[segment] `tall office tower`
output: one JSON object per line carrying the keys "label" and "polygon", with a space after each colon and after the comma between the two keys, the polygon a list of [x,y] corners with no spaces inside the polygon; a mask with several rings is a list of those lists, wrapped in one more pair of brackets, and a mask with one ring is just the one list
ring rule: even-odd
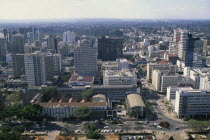
{"label": "tall office tower", "polygon": [[52,35],[49,35],[49,36],[47,40],[47,49],[52,51],[52,52],[57,54],[58,52],[58,43],[57,38]]}
{"label": "tall office tower", "polygon": [[40,52],[36,52],[29,54],[25,54],[24,58],[25,66],[25,71],[27,79],[28,85],[31,86],[40,86],[46,83],[46,79],[45,62],[45,58],[44,53]]}
{"label": "tall office tower", "polygon": [[174,40],[173,38],[175,49],[175,53],[174,51],[175,54],[173,55],[177,55],[178,53],[178,48],[179,42],[181,38],[181,31],[177,29],[178,30],[174,30]]}
{"label": "tall office tower", "polygon": [[75,33],[74,32],[66,31],[68,32],[64,32],[63,35],[63,41],[65,42],[69,42],[70,43],[75,42]]}
{"label": "tall office tower", "polygon": [[104,36],[98,39],[98,59],[101,59],[103,61],[114,61],[118,58],[122,58],[123,56],[123,39],[121,38],[116,38],[106,37]]}
{"label": "tall office tower", "polygon": [[22,54],[24,53],[24,36],[20,34],[16,34],[11,37],[13,38],[12,45],[12,50],[11,50],[13,54],[19,53]]}
{"label": "tall office tower", "polygon": [[27,53],[32,53],[36,51],[41,51],[41,48],[40,47],[36,47],[34,43],[31,44],[27,43],[24,45],[24,51],[25,55]]}
{"label": "tall office tower", "polygon": [[33,35],[33,33],[31,32],[27,32],[27,43],[30,44],[34,42]]}
{"label": "tall office tower", "polygon": [[33,36],[33,40],[35,41],[40,40],[39,28],[32,28]]}
{"label": "tall office tower", "polygon": [[7,40],[4,38],[0,38],[0,61],[1,61],[5,62],[6,60],[7,44]]}
{"label": "tall office tower", "polygon": [[189,37],[186,50],[185,61],[185,66],[188,67],[205,67],[206,63],[206,54],[207,46],[207,42],[206,40],[202,40],[199,38],[193,38],[193,36],[194,35],[190,34],[188,35],[188,39]]}
{"label": "tall office tower", "polygon": [[27,34],[30,30],[30,29],[26,27],[21,27],[23,28],[19,28],[19,33],[21,33],[24,37],[25,42],[27,39]]}
{"label": "tall office tower", "polygon": [[0,29],[0,38],[5,38],[3,39],[9,40],[9,33],[8,29]]}
{"label": "tall office tower", "polygon": [[188,44],[188,31],[184,31],[186,30],[182,31],[181,30],[180,42],[179,40],[178,49],[178,56],[180,60],[185,60],[186,48]]}
{"label": "tall office tower", "polygon": [[53,54],[49,52],[48,52],[46,53],[45,54],[45,59],[46,75],[46,79],[48,80],[52,80],[54,76],[61,73],[61,55],[59,54]]}
{"label": "tall office tower", "polygon": [[88,75],[92,76],[96,75],[97,71],[97,41],[96,39],[93,39],[89,40],[82,40],[79,45],[75,50],[74,56],[75,66],[75,72],[81,75]]}
{"label": "tall office tower", "polygon": [[17,76],[18,77],[22,75],[25,75],[25,67],[24,58],[24,54],[13,54],[12,57],[13,68],[14,72],[14,76]]}

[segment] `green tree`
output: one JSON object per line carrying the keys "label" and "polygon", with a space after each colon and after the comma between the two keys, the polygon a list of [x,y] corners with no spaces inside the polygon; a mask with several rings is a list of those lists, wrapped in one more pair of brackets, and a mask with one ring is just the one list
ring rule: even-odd
{"label": "green tree", "polygon": [[200,132],[205,131],[205,130],[210,124],[210,122],[206,121],[201,121],[193,120],[189,120],[187,123],[188,126],[195,131],[199,131]]}
{"label": "green tree", "polygon": [[170,102],[166,101],[164,102],[165,106],[168,106],[170,104],[168,103]]}
{"label": "green tree", "polygon": [[20,140],[21,134],[17,132],[10,132],[6,133],[0,133],[0,140]]}
{"label": "green tree", "polygon": [[21,111],[22,117],[29,120],[35,120],[42,115],[42,107],[40,105],[34,104],[30,104],[30,105],[23,107],[23,109]]}
{"label": "green tree", "polygon": [[10,103],[8,104],[16,103],[21,101],[21,92],[19,91],[15,91],[13,92],[6,97],[6,102]]}
{"label": "green tree", "polygon": [[7,126],[2,126],[0,129],[1,132],[3,133],[7,133],[11,131],[12,130],[11,127],[6,125]]}
{"label": "green tree", "polygon": [[21,118],[21,110],[23,107],[21,103],[15,103],[13,104],[9,104],[9,105],[4,107],[0,113],[0,119],[9,118]]}
{"label": "green tree", "polygon": [[56,96],[57,96],[58,92],[57,88],[55,87],[45,87],[47,88],[43,88],[42,93],[43,95],[42,100],[43,102],[47,102],[51,100],[50,99]]}
{"label": "green tree", "polygon": [[86,101],[90,101],[90,99],[93,95],[93,93],[94,89],[90,89],[92,88],[85,90],[82,94],[82,98],[86,100]]}
{"label": "green tree", "polygon": [[86,133],[86,137],[89,139],[99,139],[100,137],[100,136],[96,130],[96,128],[95,124],[91,123],[92,124],[89,124],[87,128],[88,128],[88,132]]}
{"label": "green tree", "polygon": [[76,118],[81,120],[85,120],[85,119],[89,118],[92,112],[93,111],[89,108],[84,106],[80,107],[79,107],[74,110],[74,113]]}
{"label": "green tree", "polygon": [[173,112],[173,108],[170,106],[168,106],[167,110],[169,114],[172,112]]}
{"label": "green tree", "polygon": [[43,118],[43,124],[46,125],[48,121],[47,122],[47,118]]}
{"label": "green tree", "polygon": [[131,120],[132,117],[134,117],[134,112],[132,110],[128,110],[127,114]]}
{"label": "green tree", "polygon": [[21,125],[20,126],[16,126],[12,128],[12,131],[15,132],[23,133],[25,128]]}
{"label": "green tree", "polygon": [[167,140],[174,140],[173,136],[172,136]]}

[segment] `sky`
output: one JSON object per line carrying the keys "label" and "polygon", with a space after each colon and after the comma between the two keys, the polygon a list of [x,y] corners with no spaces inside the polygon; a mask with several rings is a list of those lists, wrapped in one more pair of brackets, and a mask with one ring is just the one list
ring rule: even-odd
{"label": "sky", "polygon": [[3,20],[40,19],[50,19],[81,18],[109,18],[132,19],[210,19],[210,0],[0,0],[0,19]]}

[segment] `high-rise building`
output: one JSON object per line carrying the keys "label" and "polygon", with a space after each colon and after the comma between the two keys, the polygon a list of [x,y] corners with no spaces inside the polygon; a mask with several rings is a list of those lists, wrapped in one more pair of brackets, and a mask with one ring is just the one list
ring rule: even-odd
{"label": "high-rise building", "polygon": [[24,44],[25,40],[24,42],[24,36],[20,34],[16,34],[12,36],[13,40],[12,43],[12,48],[11,49],[13,50],[11,50],[13,54],[19,53],[22,54],[24,53]]}
{"label": "high-rise building", "polygon": [[179,44],[177,44],[178,46],[178,56],[180,60],[185,60],[186,49],[188,44],[188,31],[181,31],[181,34]]}
{"label": "high-rise building", "polygon": [[123,40],[122,38],[106,37],[104,36],[98,39],[98,59],[101,59],[103,61],[114,61],[118,58],[122,58],[123,56]]}
{"label": "high-rise building", "polygon": [[30,44],[26,43],[24,46],[24,53],[32,53],[36,51],[41,51],[41,48],[40,47],[36,47],[34,43]]}
{"label": "high-rise building", "polygon": [[27,79],[28,85],[33,86],[40,86],[46,83],[46,82],[45,59],[44,53],[39,52],[35,52],[30,54],[25,54],[24,58],[25,66],[25,71]]}
{"label": "high-rise building", "polygon": [[48,80],[52,80],[55,75],[61,73],[61,55],[59,54],[53,54],[49,52],[48,52],[46,53],[45,54],[45,59],[46,75],[46,79]]}
{"label": "high-rise building", "polygon": [[74,32],[66,31],[68,32],[64,32],[63,35],[63,41],[65,42],[69,42],[70,43],[75,42],[75,33]]}
{"label": "high-rise building", "polygon": [[0,61],[4,61],[5,63],[6,59],[7,45],[7,40],[3,38],[0,38]]}
{"label": "high-rise building", "polygon": [[32,28],[33,36],[33,40],[35,41],[40,40],[39,28]]}
{"label": "high-rise building", "polygon": [[24,54],[13,54],[12,57],[13,68],[14,72],[14,76],[17,76],[18,77],[22,75],[25,75],[25,67],[24,58]]}
{"label": "high-rise building", "polygon": [[25,27],[21,27],[23,28],[19,28],[19,33],[21,33],[24,37],[25,42],[27,39],[27,33],[31,31],[30,29],[32,28]]}
{"label": "high-rise building", "polygon": [[57,54],[58,52],[58,43],[57,38],[52,35],[49,35],[49,36],[47,40],[47,49],[52,51],[52,52]]}
{"label": "high-rise building", "polygon": [[0,29],[0,38],[3,38],[9,41],[10,34],[8,33],[10,33],[8,29]]}
{"label": "high-rise building", "polygon": [[80,42],[78,47],[76,48],[75,49],[74,57],[75,61],[75,72],[79,74],[80,75],[96,75],[97,71],[97,43],[96,39],[91,39],[89,40],[83,40]]}
{"label": "high-rise building", "polygon": [[27,32],[27,43],[30,44],[34,42],[33,35],[33,33],[31,32]]}
{"label": "high-rise building", "polygon": [[185,65],[188,67],[205,67],[206,63],[206,54],[207,46],[207,42],[206,40],[202,40],[199,38],[193,38],[193,36],[194,35],[190,34],[188,36],[188,41],[186,50],[185,59]]}
{"label": "high-rise building", "polygon": [[175,50],[174,51],[174,55],[177,55],[178,53],[178,48],[179,42],[181,38],[181,36],[180,38],[181,34],[180,30],[176,29],[178,30],[174,30],[174,40],[173,38]]}

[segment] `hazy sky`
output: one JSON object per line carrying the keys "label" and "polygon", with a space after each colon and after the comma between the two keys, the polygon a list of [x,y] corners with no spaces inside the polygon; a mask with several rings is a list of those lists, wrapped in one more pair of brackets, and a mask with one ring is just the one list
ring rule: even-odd
{"label": "hazy sky", "polygon": [[64,18],[127,18],[150,19],[210,19],[210,0],[0,0],[0,19],[41,19]]}

